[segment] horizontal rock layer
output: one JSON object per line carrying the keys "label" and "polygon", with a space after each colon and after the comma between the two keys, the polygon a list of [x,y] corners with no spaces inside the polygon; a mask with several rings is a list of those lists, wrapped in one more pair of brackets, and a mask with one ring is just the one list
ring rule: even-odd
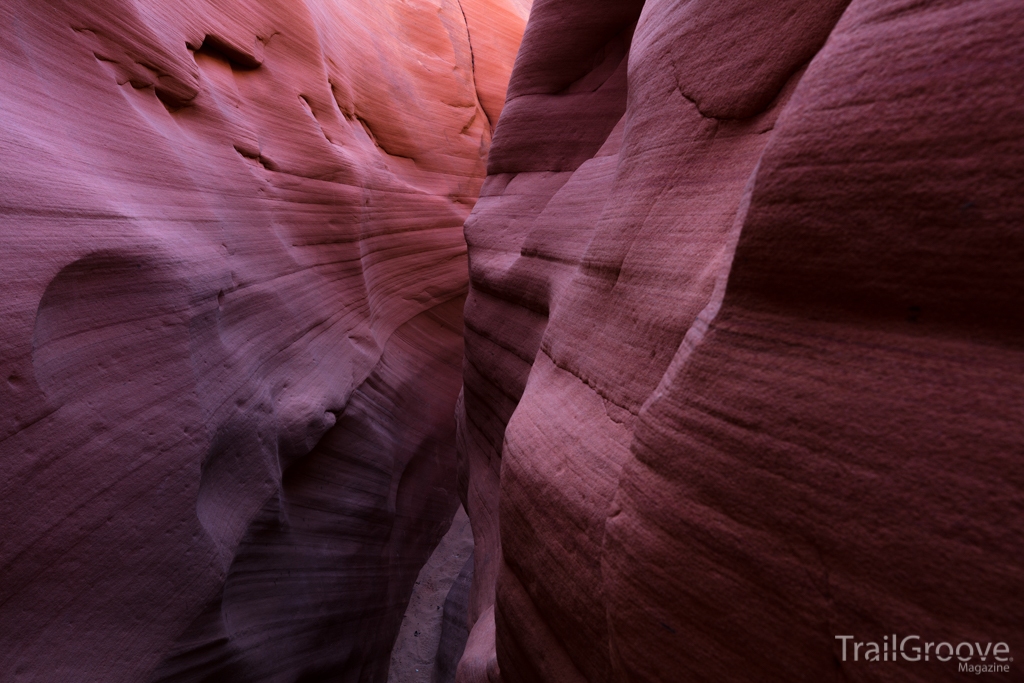
{"label": "horizontal rock layer", "polygon": [[476,536],[470,634],[459,682],[953,680],[957,662],[844,662],[839,634],[879,643],[886,634],[919,635],[924,642],[1004,642],[1023,651],[1024,478],[1020,474],[1024,404],[1024,240],[1024,93],[1010,75],[1024,68],[1024,11],[1018,3],[862,0],[603,3],[541,0],[533,8],[489,161],[489,176],[466,228],[471,270],[459,438],[461,483]]}
{"label": "horizontal rock layer", "polygon": [[5,296],[0,303],[0,462],[0,678],[15,681],[237,680],[242,681],[386,680],[390,649],[416,576],[457,509],[453,413],[459,387],[467,255],[461,227],[475,201],[527,7],[503,0],[384,2],[205,0],[106,0],[85,3],[12,1],[0,6],[0,242]]}

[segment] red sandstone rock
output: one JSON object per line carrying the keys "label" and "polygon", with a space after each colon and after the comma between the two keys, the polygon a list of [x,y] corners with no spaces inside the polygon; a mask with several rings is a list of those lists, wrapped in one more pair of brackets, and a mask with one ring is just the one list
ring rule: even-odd
{"label": "red sandstone rock", "polygon": [[[21,681],[258,680],[385,680],[390,649],[416,574],[458,507],[452,446],[466,265],[462,226],[481,186],[486,152],[526,12],[502,0],[395,3],[273,0],[38,2],[14,0],[0,7],[0,232],[5,296],[0,305],[0,462],[0,679]],[[470,28],[486,47],[471,49]]]}
{"label": "red sandstone rock", "polygon": [[1024,264],[1024,94],[1015,75],[1024,67],[1024,10],[1015,2],[650,2],[645,7],[556,1],[535,4],[494,143],[482,196],[466,225],[471,268],[460,428],[461,483],[476,536],[470,635],[459,682],[951,680],[959,677],[956,662],[843,662],[838,634],[878,641],[887,634],[920,635],[925,640],[1004,642],[1023,652],[1024,481],[1021,477]]}

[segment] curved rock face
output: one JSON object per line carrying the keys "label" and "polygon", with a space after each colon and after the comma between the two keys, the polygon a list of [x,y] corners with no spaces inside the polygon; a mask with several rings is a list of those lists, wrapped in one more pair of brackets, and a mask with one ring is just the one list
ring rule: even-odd
{"label": "curved rock face", "polygon": [[0,8],[0,250],[4,254],[0,394],[0,679],[16,681],[250,681],[385,681],[390,650],[416,576],[457,507],[453,411],[459,391],[466,261],[462,224],[474,203],[527,8],[510,0],[369,1],[109,0],[86,3],[13,1]]}
{"label": "curved rock face", "polygon": [[534,6],[495,137],[481,199],[466,224],[472,282],[466,306],[466,356],[459,433],[461,483],[476,537],[470,633],[459,682],[949,680],[959,677],[957,659],[867,663],[836,635],[882,644],[884,637],[919,635],[921,642],[1005,642],[1012,653],[1024,650],[1024,569],[1023,386],[1024,302],[1024,92],[1006,75],[1024,68],[1024,10],[1015,2],[753,1],[610,3],[541,0]]}

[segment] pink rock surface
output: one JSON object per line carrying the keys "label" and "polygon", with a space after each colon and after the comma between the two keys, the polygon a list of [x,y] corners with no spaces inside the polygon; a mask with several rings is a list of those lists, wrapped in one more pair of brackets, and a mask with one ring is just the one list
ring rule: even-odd
{"label": "pink rock surface", "polygon": [[475,198],[527,8],[504,0],[385,2],[202,0],[107,0],[85,3],[12,1],[0,7],[0,240],[5,295],[0,304],[0,463],[0,679],[15,681],[268,680],[386,680],[389,652],[418,572],[458,506],[453,438],[462,346],[461,309],[466,290],[466,251],[461,228]]}
{"label": "pink rock surface", "polygon": [[1020,475],[1024,406],[1024,241],[1024,92],[1014,74],[1024,66],[1024,9],[1016,2],[833,1],[591,3],[541,0],[534,6],[495,137],[482,196],[466,225],[472,279],[465,312],[466,356],[459,422],[460,479],[476,538],[470,633],[459,682],[954,680],[959,662],[844,662],[838,634],[879,642],[886,634],[919,635],[924,642],[1005,642],[1013,653],[1024,651],[1024,480]]}

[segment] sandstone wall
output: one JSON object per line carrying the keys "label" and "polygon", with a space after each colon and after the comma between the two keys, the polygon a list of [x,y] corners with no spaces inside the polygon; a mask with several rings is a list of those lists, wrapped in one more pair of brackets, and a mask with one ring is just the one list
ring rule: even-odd
{"label": "sandstone wall", "polygon": [[466,224],[471,280],[465,312],[466,352],[459,430],[461,483],[476,537],[471,634],[457,680],[515,683],[634,681],[933,681],[957,679],[957,662],[842,662],[840,633],[875,641],[894,633],[938,641],[1006,641],[1015,652],[1024,651],[1024,479],[1021,474],[1024,352],[1024,89],[1024,7],[1013,1],[846,0],[589,2],[538,0],[533,9],[495,136],[481,198]]}
{"label": "sandstone wall", "polygon": [[523,5],[503,0],[330,1],[326,0],[98,0],[94,2],[11,0],[0,5],[0,232],[4,296],[0,303],[0,679],[15,681],[384,681],[391,647],[417,573],[457,510],[453,409],[459,390],[467,255],[461,228],[478,194],[491,135],[526,15]]}

